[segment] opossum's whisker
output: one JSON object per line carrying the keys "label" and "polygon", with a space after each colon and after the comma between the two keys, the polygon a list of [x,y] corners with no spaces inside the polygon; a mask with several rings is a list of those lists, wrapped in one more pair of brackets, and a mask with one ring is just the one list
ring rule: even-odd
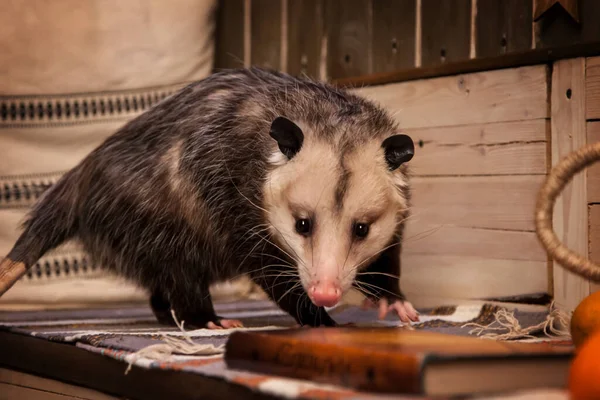
{"label": "opossum's whisker", "polygon": [[405,238],[405,243],[409,240],[414,240],[412,239],[420,240],[428,237],[435,233],[444,227],[444,226],[445,225],[441,224],[435,227],[416,234]]}
{"label": "opossum's whisker", "polygon": [[372,259],[380,254],[385,251],[392,247],[400,245],[400,243],[399,242],[395,242],[385,247],[371,256],[365,258],[354,266],[354,267],[350,268],[344,279],[346,279],[348,275],[359,268],[365,263],[369,260]]}
{"label": "opossum's whisker", "polygon": [[357,290],[368,297],[377,297],[374,293],[369,290],[361,285],[360,283],[356,282],[358,284],[355,287]]}
{"label": "opossum's whisker", "polygon": [[294,290],[301,287],[301,282],[298,281],[289,289],[285,292],[283,294],[277,301],[278,304],[286,295],[287,295]]}
{"label": "opossum's whisker", "polygon": [[357,273],[357,275],[381,275],[389,277],[396,279],[399,279],[400,277],[399,275],[389,274],[390,273],[376,272],[359,272],[361,273]]}
{"label": "opossum's whisker", "polygon": [[372,284],[364,282],[361,282],[361,285],[365,285],[369,288],[372,288],[378,291],[382,291],[387,293],[393,296],[394,296],[398,295],[395,293],[380,287],[377,285]]}

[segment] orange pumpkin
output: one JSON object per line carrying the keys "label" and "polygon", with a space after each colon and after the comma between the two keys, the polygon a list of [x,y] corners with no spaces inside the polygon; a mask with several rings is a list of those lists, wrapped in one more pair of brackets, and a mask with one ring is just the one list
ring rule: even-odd
{"label": "orange pumpkin", "polygon": [[577,351],[570,368],[568,385],[570,394],[570,400],[595,400],[600,399],[600,330],[590,334]]}
{"label": "orange pumpkin", "polygon": [[583,344],[590,334],[599,330],[600,330],[600,291],[597,291],[585,298],[576,308],[573,313],[571,318],[570,329],[571,334],[574,345],[578,348]]}

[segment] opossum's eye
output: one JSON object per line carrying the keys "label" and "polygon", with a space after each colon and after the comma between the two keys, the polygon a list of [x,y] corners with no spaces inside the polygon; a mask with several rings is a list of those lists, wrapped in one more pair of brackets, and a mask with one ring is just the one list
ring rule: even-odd
{"label": "opossum's eye", "polygon": [[304,236],[309,236],[311,232],[312,228],[310,219],[298,219],[295,226],[296,232]]}
{"label": "opossum's eye", "polygon": [[365,238],[368,235],[369,231],[369,225],[364,223],[356,223],[353,228],[355,236],[361,239]]}
{"label": "opossum's eye", "polygon": [[280,151],[289,159],[293,158],[302,146],[304,137],[302,130],[293,122],[286,118],[282,117],[277,117],[272,123],[270,130],[270,136],[277,141]]}
{"label": "opossum's eye", "polygon": [[382,144],[385,152],[385,158],[389,169],[393,171],[399,167],[400,165],[409,161],[413,158],[414,152],[414,144],[412,140],[409,136],[402,134],[398,134],[385,139]]}

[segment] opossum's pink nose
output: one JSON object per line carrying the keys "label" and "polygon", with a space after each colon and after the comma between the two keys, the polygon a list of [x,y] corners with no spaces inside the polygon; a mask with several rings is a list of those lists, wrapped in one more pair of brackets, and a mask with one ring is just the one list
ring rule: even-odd
{"label": "opossum's pink nose", "polygon": [[341,290],[339,286],[331,281],[322,280],[314,283],[309,287],[309,296],[314,304],[317,306],[330,307],[335,306],[339,301],[341,297]]}

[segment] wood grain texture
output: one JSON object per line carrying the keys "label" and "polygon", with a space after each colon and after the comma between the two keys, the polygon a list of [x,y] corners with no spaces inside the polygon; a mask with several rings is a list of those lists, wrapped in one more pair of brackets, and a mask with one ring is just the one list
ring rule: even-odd
{"label": "wood grain texture", "polygon": [[269,68],[277,70],[281,69],[281,14],[281,0],[251,0],[251,65]]}
{"label": "wood grain texture", "polygon": [[372,73],[371,45],[372,39],[371,0],[327,0],[326,5],[326,26],[328,39],[327,44],[327,69],[329,78],[338,78],[359,76]]}
{"label": "wood grain texture", "polygon": [[288,45],[287,62],[288,72],[295,76],[307,75],[313,78],[318,78],[319,73],[322,39],[324,32],[324,0],[288,0],[288,14],[287,18],[288,30]]}
{"label": "wood grain texture", "polygon": [[469,59],[471,16],[471,0],[422,0],[422,7],[421,11],[422,21],[421,27],[422,35],[421,66],[426,67],[452,62],[465,60]]}
{"label": "wood grain texture", "polygon": [[372,2],[373,12],[373,30],[372,41],[373,73],[393,71],[404,68],[411,68],[415,66],[415,35],[416,13],[416,0],[376,0]]}
{"label": "wood grain texture", "polygon": [[496,56],[511,52],[531,49],[532,35],[532,2],[520,0],[477,0],[476,30],[476,57],[487,57]]}
{"label": "wood grain texture", "polygon": [[[588,248],[588,255],[589,259],[597,263],[600,263],[600,204],[593,204],[588,206],[588,231],[589,235]],[[595,292],[600,290],[600,284],[592,282],[590,282],[590,292]]]}
{"label": "wood grain texture", "polygon": [[440,226],[432,225],[427,227],[417,222],[408,225],[404,242],[404,254],[467,256],[486,258],[529,261],[547,261],[547,257],[534,232],[515,231],[454,226],[450,225]]}
{"label": "wood grain texture", "polygon": [[[117,398],[88,388],[72,385],[56,380],[49,379],[4,368],[0,368],[0,383],[15,386],[12,390],[19,395],[12,397],[10,396],[4,397],[7,393],[3,391],[0,399],[8,398],[23,399],[32,399],[43,398],[34,396],[36,393],[30,390],[34,390],[61,395],[59,398],[63,400],[70,399],[103,400],[117,400]],[[23,392],[18,392],[19,388],[28,390]],[[29,398],[28,393],[34,395]]]}
{"label": "wood grain texture", "polygon": [[[587,203],[600,203],[600,162],[598,162],[593,164],[585,169],[587,190]],[[600,142],[600,121],[587,122],[587,143]]]}
{"label": "wood grain texture", "polygon": [[487,257],[473,257],[446,255],[420,255],[404,254],[402,261],[402,267],[401,286],[409,299],[412,293],[422,296],[429,296],[455,298],[482,298],[520,295],[546,292],[548,286],[547,279],[547,263],[543,261],[525,261],[494,259]]}
{"label": "wood grain texture", "polygon": [[600,1],[594,0],[577,0],[579,3],[579,9],[580,23],[578,24],[567,11],[558,6],[551,7],[536,23],[537,27],[536,44],[536,48],[548,48],[562,46],[567,46],[579,43],[591,42],[600,40],[600,6]]}
{"label": "wood grain texture", "polygon": [[[553,67],[552,84],[552,117],[551,121],[552,165],[557,164],[563,157],[586,144],[585,97],[585,58],[558,61]],[[588,254],[588,227],[587,202],[585,174],[577,174],[567,185],[555,203],[553,218],[553,228],[558,238],[569,248],[579,254]],[[553,266],[554,288],[554,295],[557,306],[567,310],[572,310],[578,305],[580,301],[590,293],[590,285],[588,281],[568,271],[554,261]]]}
{"label": "wood grain texture", "polygon": [[405,132],[411,136],[417,147],[411,166],[412,173],[417,176],[480,175],[489,175],[510,174],[514,175],[535,174],[545,174],[547,169],[547,132],[550,126],[546,119],[537,120],[445,127],[406,129]]}
{"label": "wood grain texture", "polygon": [[505,176],[443,177],[413,178],[413,203],[412,214],[408,223],[417,226],[430,226],[437,227],[449,225],[453,226],[484,229],[496,229],[534,232],[534,208],[536,195],[545,176],[523,175],[525,176],[511,175]]}
{"label": "wood grain texture", "polygon": [[600,119],[600,57],[591,57],[586,59],[586,119]]}
{"label": "wood grain texture", "polygon": [[218,5],[215,39],[215,69],[235,68],[244,67],[244,0],[228,0],[226,1],[220,1]]}
{"label": "wood grain texture", "polygon": [[393,113],[398,120],[402,129],[426,127],[451,126],[537,119],[549,117],[547,76],[549,71],[545,65],[474,73],[470,74],[390,84],[353,89],[354,92],[376,101]]}

